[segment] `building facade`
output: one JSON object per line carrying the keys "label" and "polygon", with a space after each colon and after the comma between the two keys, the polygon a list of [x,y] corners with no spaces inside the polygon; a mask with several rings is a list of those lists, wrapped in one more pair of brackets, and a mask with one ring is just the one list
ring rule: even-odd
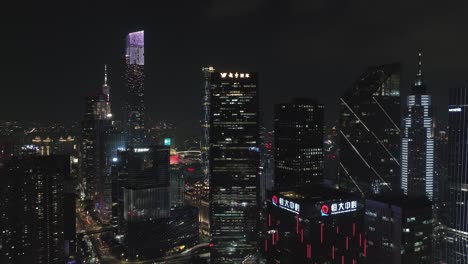
{"label": "building facade", "polygon": [[369,67],[358,80],[340,99],[340,110],[339,153],[340,162],[339,181],[339,187],[347,191],[356,192],[365,195],[393,191],[399,191],[400,179],[400,93],[400,72],[401,68],[399,64],[387,64],[387,65]]}
{"label": "building facade", "polygon": [[258,183],[259,165],[259,116],[258,77],[257,73],[231,72],[215,72],[211,74],[210,115],[210,220],[211,259],[213,263],[238,263],[256,253],[257,244],[257,228],[259,189]]}
{"label": "building facade", "polygon": [[261,250],[264,254],[268,263],[322,263],[337,264],[350,263],[354,264],[361,263],[372,263],[366,261],[367,252],[366,243],[366,235],[363,229],[364,201],[361,197],[348,194],[339,190],[326,188],[316,185],[309,187],[271,193],[268,205],[266,221],[267,233],[261,244]]}
{"label": "building facade", "polygon": [[423,264],[428,264],[432,263],[432,232],[433,228],[432,211],[432,203],[425,197],[414,197],[399,195],[393,195],[389,196],[382,195],[366,198],[365,225],[365,231],[367,234],[368,263],[397,264],[410,264],[414,263]]}
{"label": "building facade", "polygon": [[[63,189],[64,179],[70,177],[70,157],[66,155],[62,156],[39,156],[25,155],[21,157],[13,157],[9,160],[3,160],[0,169],[1,177],[7,184],[1,195],[7,202],[3,208],[1,218],[0,263],[64,263],[67,253],[64,248],[65,242],[63,233],[74,226],[64,226],[64,193]],[[70,217],[66,214],[65,218]]]}
{"label": "building facade", "polygon": [[448,133],[448,188],[449,194],[447,228],[447,263],[451,264],[468,263],[468,222],[467,218],[468,204],[467,186],[468,182],[467,160],[468,156],[467,148],[468,134],[468,115],[465,114],[468,109],[468,87],[450,90],[448,116],[449,114]]}
{"label": "building facade", "polygon": [[432,200],[434,195],[434,147],[433,126],[431,100],[431,96],[427,94],[426,86],[423,81],[421,55],[419,52],[419,57],[417,78],[407,99],[407,107],[403,121],[403,127],[401,151],[401,186],[404,194],[412,196],[423,197],[425,196]]}
{"label": "building facade", "polygon": [[275,189],[288,189],[314,183],[319,183],[323,180],[324,160],[323,142],[324,136],[324,106],[310,99],[304,98],[296,98],[290,103],[279,104],[275,106],[274,119],[275,173]]}

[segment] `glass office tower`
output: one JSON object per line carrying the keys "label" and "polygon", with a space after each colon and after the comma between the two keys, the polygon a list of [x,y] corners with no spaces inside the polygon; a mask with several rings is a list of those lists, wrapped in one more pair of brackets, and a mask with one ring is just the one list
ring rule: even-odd
{"label": "glass office tower", "polygon": [[400,72],[401,68],[399,64],[387,64],[387,65],[369,67],[356,82],[340,99],[340,128],[339,135],[340,177],[339,184],[341,189],[366,195],[399,190],[400,175]]}
{"label": "glass office tower", "polygon": [[324,106],[311,99],[305,98],[296,98],[290,103],[279,104],[275,106],[274,118],[275,158],[275,189],[284,189],[301,186],[313,183],[317,184],[321,182],[323,178],[324,160],[323,146],[324,132]]}
{"label": "glass office tower", "polygon": [[211,253],[212,263],[239,263],[255,254],[257,243],[257,221],[259,193],[258,189],[259,159],[259,108],[257,79],[258,75],[254,73],[228,72],[214,72],[211,76],[210,135],[210,219],[211,229],[210,236],[212,247]]}
{"label": "glass office tower", "polygon": [[467,196],[468,188],[468,148],[467,144],[468,138],[468,115],[465,114],[468,110],[468,87],[459,89],[454,89],[450,90],[449,105],[449,123],[448,136],[449,140],[448,149],[449,160],[448,173],[449,194],[448,211],[447,244],[447,263],[451,264],[468,263],[468,194]]}

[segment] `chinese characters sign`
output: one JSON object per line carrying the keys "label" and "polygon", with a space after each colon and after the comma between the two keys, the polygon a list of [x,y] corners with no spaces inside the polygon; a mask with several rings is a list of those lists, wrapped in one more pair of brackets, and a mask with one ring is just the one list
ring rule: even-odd
{"label": "chinese characters sign", "polygon": [[300,206],[299,204],[292,201],[286,199],[282,197],[279,197],[275,195],[273,195],[272,198],[272,204],[275,206],[288,211],[292,212],[296,214],[299,214],[300,210]]}
{"label": "chinese characters sign", "polygon": [[224,73],[220,73],[221,77],[224,78],[228,77],[231,78],[250,78],[250,73],[236,73],[238,72],[234,73],[230,72],[229,73],[225,72]]}
{"label": "chinese characters sign", "polygon": [[323,216],[335,215],[344,213],[353,212],[357,210],[357,201],[345,201],[347,202],[342,202],[327,204],[323,204],[320,209],[322,217]]}

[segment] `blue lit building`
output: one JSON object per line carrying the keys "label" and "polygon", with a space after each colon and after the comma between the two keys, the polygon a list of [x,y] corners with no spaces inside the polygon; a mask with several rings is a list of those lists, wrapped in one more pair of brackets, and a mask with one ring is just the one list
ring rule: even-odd
{"label": "blue lit building", "polygon": [[417,78],[412,88],[411,94],[407,98],[407,107],[403,123],[403,131],[401,153],[401,186],[403,191],[406,195],[422,197],[426,196],[432,201],[434,194],[433,186],[434,180],[434,149],[433,126],[431,102],[431,96],[427,94],[426,87],[423,81],[423,77],[421,67],[421,53],[419,53],[419,57]]}

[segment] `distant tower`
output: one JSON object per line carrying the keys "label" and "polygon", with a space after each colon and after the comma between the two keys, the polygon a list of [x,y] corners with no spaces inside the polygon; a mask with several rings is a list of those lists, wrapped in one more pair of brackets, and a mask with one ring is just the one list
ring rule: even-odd
{"label": "distant tower", "polygon": [[203,173],[206,179],[209,179],[209,146],[210,112],[210,98],[211,76],[215,69],[211,66],[202,68],[203,73],[203,77],[204,93],[202,103],[202,108],[203,108],[201,125],[203,134],[202,133],[201,143],[202,163],[202,167]]}
{"label": "distant tower", "polygon": [[290,103],[279,104],[275,106],[274,117],[275,159],[275,189],[285,189],[292,188],[314,183],[320,183],[323,179],[324,159],[323,150],[324,128],[324,106],[311,99],[305,98],[296,98]]}
{"label": "distant tower", "polygon": [[139,32],[128,33],[126,40],[126,66],[124,75],[126,92],[125,97],[125,115],[124,119],[126,123],[127,145],[132,146],[142,146],[145,142],[145,116],[144,93],[144,82],[145,78],[144,65],[144,31],[137,31]]}
{"label": "distant tower", "polygon": [[399,190],[400,178],[400,121],[401,117],[400,108],[400,74],[401,68],[399,64],[389,64],[385,65],[369,67],[356,82],[340,99],[340,110],[339,153],[340,162],[339,181],[340,188],[346,191],[359,193],[363,195]]}
{"label": "distant tower", "polygon": [[211,256],[211,263],[241,263],[250,255],[255,254],[258,240],[257,233],[257,220],[259,209],[259,167],[260,163],[259,144],[259,116],[258,75],[254,73],[222,72],[216,72],[211,75],[210,123],[210,222]]}
{"label": "distant tower", "polygon": [[107,66],[105,66],[104,77],[104,83],[97,93],[86,97],[85,113],[82,125],[82,164],[82,175],[85,181],[85,192],[90,199],[96,200],[97,204],[102,204],[102,199],[98,198],[102,195],[104,189],[103,184],[106,173],[106,165],[109,158],[105,156],[106,135],[112,128],[112,118],[110,98],[110,87],[107,81]]}
{"label": "distant tower", "polygon": [[403,123],[403,131],[401,159],[401,184],[404,194],[421,197],[426,196],[431,200],[433,199],[434,149],[433,127],[431,101],[431,96],[427,94],[426,87],[423,81],[421,55],[419,52],[418,72],[416,80],[413,86],[410,94],[407,98],[407,107]]}
{"label": "distant tower", "polygon": [[98,95],[99,98],[97,102],[97,111],[98,119],[101,120],[111,119],[112,117],[110,99],[110,87],[107,82],[107,65],[105,65],[104,78],[104,82],[102,86],[102,89]]}

